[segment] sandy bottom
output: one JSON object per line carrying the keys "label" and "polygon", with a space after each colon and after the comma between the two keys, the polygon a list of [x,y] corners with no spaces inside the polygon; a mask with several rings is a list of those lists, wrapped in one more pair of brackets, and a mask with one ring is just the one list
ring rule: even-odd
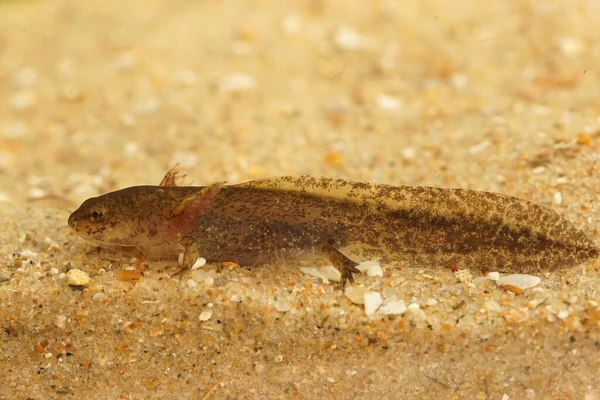
{"label": "sandy bottom", "polygon": [[540,274],[541,283],[516,296],[480,274],[382,265],[383,276],[357,276],[358,289],[377,294],[398,313],[376,312],[372,317],[334,284],[301,272],[299,268],[323,265],[319,260],[282,262],[251,269],[231,264],[208,264],[178,280],[169,276],[178,269],[176,260],[157,261],[88,244],[71,234],[66,218],[86,197],[137,184],[157,184],[170,166],[179,161],[189,183],[202,185],[218,181],[239,182],[263,177],[307,174],[403,185],[455,187],[499,192],[529,199],[557,210],[597,241],[599,203],[598,148],[600,144],[599,3],[595,1],[320,1],[6,1],[0,2],[0,398],[213,399],[600,399],[600,263],[593,261],[559,272]]}

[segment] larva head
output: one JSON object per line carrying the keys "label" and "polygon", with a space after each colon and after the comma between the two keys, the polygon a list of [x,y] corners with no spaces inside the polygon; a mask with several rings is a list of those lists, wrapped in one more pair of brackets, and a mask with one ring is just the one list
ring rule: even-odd
{"label": "larva head", "polygon": [[149,186],[137,186],[109,193],[86,200],[69,216],[68,223],[78,236],[97,243],[124,246],[149,246],[160,243],[164,240],[165,231],[170,210],[173,204],[172,196],[165,196],[164,188]]}

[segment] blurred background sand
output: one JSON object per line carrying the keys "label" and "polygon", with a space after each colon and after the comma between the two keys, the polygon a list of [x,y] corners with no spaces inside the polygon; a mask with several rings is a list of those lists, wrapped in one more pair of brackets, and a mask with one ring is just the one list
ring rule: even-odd
{"label": "blurred background sand", "polygon": [[[86,244],[72,236],[66,223],[69,213],[87,197],[135,184],[157,184],[170,166],[179,161],[191,185],[226,180],[233,183],[262,177],[307,174],[398,184],[470,188],[525,197],[558,210],[597,240],[599,183],[597,169],[600,122],[599,3],[595,1],[299,1],[0,1],[0,384],[0,398],[339,398],[600,399],[599,266],[593,262],[559,273],[541,275],[541,284],[517,297],[488,281],[459,280],[452,272],[386,268],[385,278],[360,276],[357,283],[420,307],[399,316],[366,317],[362,306],[354,304],[336,287],[300,273],[295,262],[256,269],[211,265],[180,281],[167,278],[175,262],[151,263],[138,281],[116,274],[137,260]],[[82,269],[92,280],[83,291],[67,286],[69,268]]]}

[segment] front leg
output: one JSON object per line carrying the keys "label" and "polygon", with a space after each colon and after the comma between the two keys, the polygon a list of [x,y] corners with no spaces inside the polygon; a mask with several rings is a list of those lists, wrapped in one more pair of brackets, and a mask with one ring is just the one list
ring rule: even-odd
{"label": "front leg", "polygon": [[355,267],[359,264],[346,256],[333,246],[329,244],[323,246],[323,250],[335,268],[336,267],[341,273],[341,277],[340,284],[342,288],[345,286],[346,282],[354,283],[353,275],[361,272]]}
{"label": "front leg", "polygon": [[183,261],[182,262],[181,267],[172,277],[179,275],[191,269],[200,256],[200,245],[197,240],[190,236],[185,236],[179,233],[178,238],[178,243],[183,247],[184,251]]}

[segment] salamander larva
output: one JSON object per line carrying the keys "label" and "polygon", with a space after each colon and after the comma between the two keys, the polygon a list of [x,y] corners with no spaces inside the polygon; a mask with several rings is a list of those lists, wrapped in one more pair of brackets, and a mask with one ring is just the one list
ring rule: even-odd
{"label": "salamander larva", "polygon": [[305,176],[265,179],[232,185],[217,183],[207,186],[176,186],[178,170],[173,167],[158,186],[134,186],[88,199],[69,217],[68,223],[80,237],[106,245],[135,246],[170,253],[184,252],[182,269],[189,269],[200,255],[210,261],[234,261],[242,265],[254,265],[283,258],[292,258],[316,253],[326,257],[342,272],[341,283],[353,282],[353,274],[358,272],[354,258],[378,259],[384,262],[418,267],[445,268],[451,265],[474,269],[526,273],[555,270],[577,265],[599,255],[599,248],[587,236],[554,210],[523,199],[495,193],[469,190],[398,186]]}

